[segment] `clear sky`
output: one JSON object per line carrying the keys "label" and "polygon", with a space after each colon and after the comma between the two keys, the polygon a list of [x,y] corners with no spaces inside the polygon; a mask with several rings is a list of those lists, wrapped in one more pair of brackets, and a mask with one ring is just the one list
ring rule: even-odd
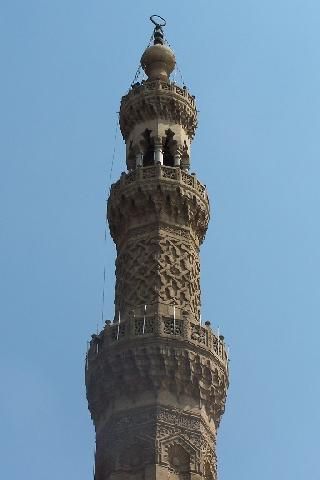
{"label": "clear sky", "polygon": [[[103,267],[107,268],[105,318],[113,317],[114,262],[115,250],[109,235],[104,244],[105,196],[109,186],[116,122],[121,95],[126,94],[153,29],[147,18],[154,13],[167,17],[167,39],[173,47],[185,82],[198,100],[199,126],[192,153],[192,169],[208,187],[213,214],[202,254],[202,318],[219,326],[231,349],[231,386],[218,440],[220,480],[320,479],[319,453],[320,401],[319,373],[320,241],[319,213],[320,141],[320,4],[318,0],[203,0],[178,2],[85,0],[1,0],[0,5],[0,56],[2,65],[0,78],[1,228],[1,315],[0,476],[4,479],[56,480],[92,478],[94,435],[86,404],[83,373],[86,343],[101,318]],[[118,133],[112,178],[113,182],[124,168],[124,145]]]}

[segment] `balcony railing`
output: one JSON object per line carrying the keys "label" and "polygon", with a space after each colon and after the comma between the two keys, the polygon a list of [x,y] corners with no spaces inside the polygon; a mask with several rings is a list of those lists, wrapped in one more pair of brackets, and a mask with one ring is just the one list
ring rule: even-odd
{"label": "balcony railing", "polygon": [[98,335],[93,335],[90,347],[91,353],[99,354],[103,350],[109,349],[126,342],[130,343],[139,339],[146,339],[154,337],[179,340],[187,342],[208,352],[216,357],[223,366],[228,370],[228,350],[225,345],[223,338],[219,333],[214,331],[209,324],[204,326],[189,320],[187,317],[179,318],[170,315],[166,316],[157,314],[145,315],[133,315],[125,320],[117,323],[106,322],[104,330]]}
{"label": "balcony railing", "polygon": [[194,174],[190,174],[182,170],[178,167],[172,167],[160,165],[154,165],[147,167],[139,167],[128,173],[122,173],[120,180],[112,185],[112,190],[115,191],[124,185],[128,185],[132,183],[149,179],[156,179],[154,180],[162,179],[175,182],[179,182],[197,191],[197,192],[202,198],[207,199],[207,193],[206,186],[199,182],[199,181]]}
{"label": "balcony railing", "polygon": [[135,85],[124,98],[125,99],[129,98],[129,97],[137,95],[143,91],[149,91],[162,90],[168,92],[172,92],[180,97],[185,98],[195,109],[195,97],[190,94],[186,88],[182,88],[174,83],[170,82],[166,82],[158,80],[150,81]]}

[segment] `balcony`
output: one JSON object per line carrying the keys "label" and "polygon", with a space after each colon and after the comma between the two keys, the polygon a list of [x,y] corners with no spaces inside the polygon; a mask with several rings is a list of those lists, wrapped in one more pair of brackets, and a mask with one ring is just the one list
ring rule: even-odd
{"label": "balcony", "polygon": [[174,183],[181,183],[188,188],[194,190],[201,198],[207,202],[209,201],[207,193],[206,186],[199,182],[199,181],[194,174],[190,174],[182,170],[178,167],[169,167],[158,164],[148,167],[139,167],[128,173],[122,173],[120,180],[113,184],[111,188],[111,192],[115,192],[122,187],[138,182],[151,181],[166,181]]}
{"label": "balcony", "polygon": [[110,352],[119,348],[124,347],[129,348],[133,346],[150,343],[154,343],[154,339],[163,340],[168,344],[168,342],[174,342],[177,347],[191,348],[201,354],[209,354],[214,357],[228,373],[228,352],[222,337],[208,325],[204,326],[189,320],[186,316],[175,315],[172,306],[167,305],[167,315],[161,315],[152,311],[154,306],[142,306],[131,313],[130,317],[124,320],[116,323],[106,322],[106,326],[99,335],[93,335],[90,345],[89,358],[93,360],[99,354]]}

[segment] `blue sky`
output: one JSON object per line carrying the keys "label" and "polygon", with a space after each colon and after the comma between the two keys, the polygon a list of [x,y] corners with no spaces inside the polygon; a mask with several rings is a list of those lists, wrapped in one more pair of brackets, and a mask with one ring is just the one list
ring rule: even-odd
{"label": "blue sky", "polygon": [[[155,12],[167,18],[167,38],[174,48],[184,80],[198,101],[199,126],[192,153],[192,169],[208,187],[213,213],[206,241],[202,249],[202,318],[220,326],[231,349],[231,382],[226,412],[221,425],[218,442],[220,480],[319,479],[319,385],[320,229],[319,225],[320,125],[320,3],[315,0],[244,0],[183,2],[155,1],[118,2],[73,0],[2,0],[0,7],[0,52],[3,66],[0,78],[1,228],[1,325],[0,468],[1,478],[43,480],[92,478],[94,435],[86,405],[83,372],[86,343],[101,318],[101,301],[104,264],[107,270],[105,318],[113,317],[114,260],[116,252],[109,236],[104,244],[105,197],[109,186],[117,113],[121,96],[126,93],[152,31],[148,17]],[[123,143],[118,133],[112,181],[125,169]]]}

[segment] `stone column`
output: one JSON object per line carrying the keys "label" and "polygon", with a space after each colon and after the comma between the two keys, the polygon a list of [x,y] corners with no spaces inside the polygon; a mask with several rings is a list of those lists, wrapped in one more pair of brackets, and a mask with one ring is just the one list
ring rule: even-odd
{"label": "stone column", "polygon": [[136,156],[136,167],[142,167],[143,165],[143,155],[140,151]]}
{"label": "stone column", "polygon": [[163,165],[163,161],[162,142],[161,137],[155,137],[154,142],[154,156],[155,164],[159,164]]}
{"label": "stone column", "polygon": [[181,165],[181,159],[182,151],[181,147],[176,147],[174,154],[174,166],[176,167],[180,167]]}

